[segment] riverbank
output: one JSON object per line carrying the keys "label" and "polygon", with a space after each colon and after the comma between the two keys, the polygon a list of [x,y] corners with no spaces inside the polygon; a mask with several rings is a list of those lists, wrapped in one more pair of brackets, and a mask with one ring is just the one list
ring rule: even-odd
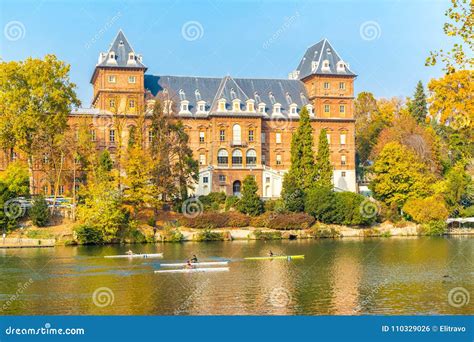
{"label": "riverbank", "polygon": [[[421,225],[407,222],[400,226],[388,222],[369,227],[353,227],[334,225],[317,224],[308,229],[278,230],[274,229],[250,227],[238,228],[233,227],[210,229],[200,229],[177,226],[170,229],[159,229],[154,232],[152,227],[144,224],[138,228],[142,237],[140,240],[125,239],[122,243],[130,243],[182,242],[191,241],[197,242],[208,241],[257,240],[287,240],[331,238],[335,239],[344,238],[374,238],[409,237],[429,235],[423,229]],[[3,244],[0,239],[0,248],[52,247],[56,245],[78,245],[73,231],[74,223],[66,223],[54,226],[40,228],[29,226],[8,236]],[[443,235],[474,235],[474,228],[451,228]]]}

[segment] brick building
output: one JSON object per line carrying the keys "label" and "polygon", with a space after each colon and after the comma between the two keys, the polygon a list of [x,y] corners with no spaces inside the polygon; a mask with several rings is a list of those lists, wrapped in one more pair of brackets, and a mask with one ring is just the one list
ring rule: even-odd
{"label": "brick building", "polygon": [[[126,144],[128,133],[134,125],[137,111],[151,106],[156,96],[169,99],[175,109],[174,114],[182,120],[190,138],[190,144],[200,168],[199,182],[194,190],[197,196],[221,190],[229,195],[240,193],[242,181],[248,175],[254,175],[259,186],[260,196],[267,198],[278,197],[281,191],[283,176],[290,166],[290,146],[292,134],[298,127],[299,112],[305,105],[309,111],[314,132],[314,143],[317,148],[319,133],[324,127],[327,131],[334,171],[333,180],[335,188],[356,192],[355,155],[353,105],[353,83],[356,76],[326,39],[308,48],[297,68],[289,74],[289,79],[271,79],[235,78],[228,76],[220,78],[208,77],[153,75],[148,74],[141,55],[136,54],[123,32],[119,31],[108,52],[100,54],[91,78],[93,89],[92,108],[75,109],[70,115],[69,124],[72,129],[82,119],[89,120],[93,138],[99,149],[109,148],[113,156],[119,143]],[[117,130],[110,117],[119,114],[124,120],[123,129]],[[65,193],[70,192],[70,184],[60,187]]]}

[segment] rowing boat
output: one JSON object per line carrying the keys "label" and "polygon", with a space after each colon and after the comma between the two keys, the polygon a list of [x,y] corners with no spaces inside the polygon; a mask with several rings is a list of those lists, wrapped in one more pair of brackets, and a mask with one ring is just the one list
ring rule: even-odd
{"label": "rowing boat", "polygon": [[243,259],[248,260],[271,260],[275,259],[279,260],[280,259],[289,260],[300,259],[304,259],[304,255],[295,255],[291,256],[275,256],[257,257],[248,257]]}
{"label": "rowing boat", "polygon": [[185,269],[165,270],[159,270],[153,272],[155,273],[192,273],[211,272],[222,272],[229,271],[229,267],[220,267],[216,268],[193,268]]}
{"label": "rowing boat", "polygon": [[[203,262],[191,263],[194,267],[213,266],[224,266],[228,265],[229,262],[227,261],[220,261],[218,262]],[[187,265],[187,263],[170,263],[166,264],[160,264],[160,267],[182,267]]]}
{"label": "rowing boat", "polygon": [[163,257],[163,253],[157,253],[155,254],[135,254],[127,255],[129,254],[123,255],[117,255],[103,256],[106,258],[161,258]]}

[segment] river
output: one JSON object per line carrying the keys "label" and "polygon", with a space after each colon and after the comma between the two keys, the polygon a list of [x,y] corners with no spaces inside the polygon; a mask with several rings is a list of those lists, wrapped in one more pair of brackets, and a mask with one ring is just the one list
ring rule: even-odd
{"label": "river", "polygon": [[[474,314],[473,284],[474,276],[473,256],[474,238],[464,237],[427,237],[393,238],[277,241],[246,241],[118,246],[83,246],[28,249],[0,249],[0,314],[5,315],[254,315],[337,315],[386,314],[392,315],[435,314]],[[222,258],[230,260],[230,272],[185,274],[156,274],[152,271],[160,268],[159,263],[180,261],[196,253],[200,259],[218,260]],[[105,255],[122,254],[131,247],[136,252],[164,252],[164,259],[104,259]],[[270,249],[276,254],[305,255],[305,260],[244,261],[244,257],[266,255]]]}

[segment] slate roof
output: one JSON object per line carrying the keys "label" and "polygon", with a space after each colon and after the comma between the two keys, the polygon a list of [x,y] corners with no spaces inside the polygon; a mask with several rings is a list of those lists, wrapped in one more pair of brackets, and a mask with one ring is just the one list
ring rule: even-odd
{"label": "slate roof", "polygon": [[[323,39],[323,40],[308,48],[305,53],[296,70],[295,78],[303,79],[311,75],[333,75],[356,76],[356,74],[351,71],[346,63],[344,63],[344,68],[338,70],[337,65],[340,61],[344,62],[337,52],[335,50],[327,39]],[[329,61],[329,69],[323,68],[324,61]]]}
{"label": "slate roof", "polygon": [[[101,53],[99,56],[99,61],[97,65],[99,67],[110,67],[133,68],[142,68],[146,69],[146,66],[142,63],[141,59],[141,55],[137,55],[133,49],[129,42],[121,29],[118,33],[113,41],[107,53]],[[111,52],[114,52],[116,58],[110,59],[109,57]],[[134,53],[134,60],[129,59],[129,53]]]}
{"label": "slate roof", "polygon": [[[197,109],[197,102],[201,100],[206,101],[206,109],[209,115],[213,115],[218,114],[218,100],[222,98],[226,99],[227,109],[233,115],[237,114],[232,111],[232,100],[239,99],[243,110],[246,100],[251,99],[255,100],[255,106],[257,113],[252,114],[263,116],[258,111],[258,103],[266,103],[266,112],[265,116],[272,113],[273,104],[277,103],[281,104],[281,114],[288,115],[290,104],[295,103],[299,110],[308,103],[308,95],[304,83],[298,80],[280,79],[268,79],[234,78],[228,76],[221,78],[180,76],[165,76],[145,75],[145,88],[153,97],[166,89],[175,103],[184,100],[189,101],[189,110],[192,115],[196,115]],[[250,115],[243,112],[239,112],[239,115]]]}

